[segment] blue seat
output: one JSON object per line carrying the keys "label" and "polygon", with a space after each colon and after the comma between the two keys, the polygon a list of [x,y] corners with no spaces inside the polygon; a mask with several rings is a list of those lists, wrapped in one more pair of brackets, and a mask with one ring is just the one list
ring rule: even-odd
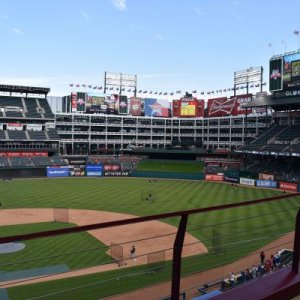
{"label": "blue seat", "polygon": [[198,296],[192,299],[193,300],[206,300],[211,298],[217,295],[221,295],[219,294],[223,293],[219,290],[214,290],[212,291],[200,296]]}

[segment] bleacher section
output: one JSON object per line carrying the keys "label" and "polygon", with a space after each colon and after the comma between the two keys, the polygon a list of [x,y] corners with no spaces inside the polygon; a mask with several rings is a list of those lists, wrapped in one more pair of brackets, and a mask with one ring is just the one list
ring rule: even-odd
{"label": "bleacher section", "polygon": [[51,159],[53,163],[53,165],[58,165],[65,166],[69,164],[59,156],[52,156]]}
{"label": "bleacher section", "polygon": [[49,157],[36,156],[38,157],[33,157],[31,158],[33,165],[37,167],[42,166],[52,166],[53,164],[53,163]]}
{"label": "bleacher section", "polygon": [[8,159],[5,157],[1,157],[0,155],[0,167],[10,167],[10,165]]}
{"label": "bleacher section", "polygon": [[41,114],[37,112],[37,104],[36,99],[30,98],[26,98],[25,105],[26,103],[27,110],[26,117],[29,118],[42,118]]}
{"label": "bleacher section", "polygon": [[23,157],[14,157],[10,159],[11,163],[13,167],[28,167],[33,166],[32,162],[27,158]]}
{"label": "bleacher section", "polygon": [[54,116],[47,100],[48,99],[38,99],[40,106],[44,109],[45,113],[44,114],[45,118],[52,118],[53,120]]}
{"label": "bleacher section", "polygon": [[0,130],[0,140],[5,140],[6,139],[5,132],[2,130]]}
{"label": "bleacher section", "polygon": [[31,140],[47,140],[47,138],[44,132],[42,131],[27,131]]}
{"label": "bleacher section", "polygon": [[20,118],[24,117],[23,116],[22,112],[14,111],[6,111],[6,117]]}
{"label": "bleacher section", "polygon": [[25,131],[13,130],[7,130],[7,131],[9,138],[9,139],[14,140],[27,140],[27,135],[26,137]]}
{"label": "bleacher section", "polygon": [[48,129],[47,132],[50,140],[60,140],[60,138],[56,130],[51,128],[52,129]]}
{"label": "bleacher section", "polygon": [[5,97],[1,96],[0,99],[0,107],[10,106],[23,108],[23,106],[22,101],[20,97]]}

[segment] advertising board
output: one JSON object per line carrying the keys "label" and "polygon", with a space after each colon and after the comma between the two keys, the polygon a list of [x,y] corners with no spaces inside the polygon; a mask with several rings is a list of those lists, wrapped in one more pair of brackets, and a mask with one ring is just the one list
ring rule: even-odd
{"label": "advertising board", "polygon": [[68,177],[69,175],[69,168],[67,167],[47,167],[47,174],[46,172],[47,177]]}
{"label": "advertising board", "polygon": [[99,177],[97,176],[102,176],[103,167],[101,163],[100,165],[87,165],[86,168],[86,176],[92,177],[94,176]]}
{"label": "advertising board", "polygon": [[105,96],[102,94],[94,92],[89,92],[87,93],[86,106],[86,112],[89,113],[106,113],[106,106],[104,110],[103,104],[104,105],[106,105],[105,102]]}
{"label": "advertising board", "polygon": [[274,181],[274,177],[275,178],[273,174],[259,173],[259,179],[262,180],[269,180]]}
{"label": "advertising board", "polygon": [[205,180],[208,181],[224,181],[224,175],[214,174],[206,174],[205,176]]}
{"label": "advertising board", "polygon": [[181,99],[180,115],[183,117],[195,117],[196,115],[196,108],[197,102],[195,100],[189,99]]}
{"label": "advertising board", "polygon": [[[246,109],[243,109],[243,105],[245,105],[251,102],[253,98],[252,95],[253,94],[242,94],[244,95],[239,95],[230,97],[230,99],[236,100],[235,101],[234,109],[233,111],[233,115],[242,115],[246,114]],[[252,109],[248,108],[247,110],[247,114],[248,114],[252,113]]]}
{"label": "advertising board", "polygon": [[75,93],[71,93],[71,110],[72,112],[76,112],[77,108],[77,94]]}
{"label": "advertising board", "polygon": [[270,60],[269,75],[269,88],[270,92],[279,91],[277,90],[282,90],[283,86],[282,73],[282,65],[283,61],[282,58],[278,58],[276,59]]}
{"label": "advertising board", "polygon": [[17,123],[7,123],[6,126],[7,130],[15,130],[22,131],[23,129],[23,124]]}
{"label": "advertising board", "polygon": [[26,125],[27,129],[27,130],[34,131],[42,131],[42,124],[28,124]]}
{"label": "advertising board", "polygon": [[169,105],[168,100],[162,99],[149,98],[145,98],[144,101],[144,106],[145,116],[152,117],[168,117],[169,109]]}
{"label": "advertising board", "polygon": [[104,176],[120,177],[125,176],[129,176],[130,172],[126,171],[104,171]]}
{"label": "advertising board", "polygon": [[238,183],[239,182],[239,178],[235,177],[227,176],[225,174],[224,179],[224,181],[234,183]]}
{"label": "advertising board", "polygon": [[255,181],[254,179],[244,178],[240,178],[240,184],[245,185],[253,186],[255,185]]}
{"label": "advertising board", "polygon": [[121,168],[121,166],[116,164],[107,164],[103,166],[104,171],[119,171]]}
{"label": "advertising board", "polygon": [[207,110],[207,117],[219,117],[228,116],[232,115],[233,111],[234,111],[236,102],[235,99],[227,99],[227,97],[222,97],[218,98],[208,99]]}
{"label": "advertising board", "polygon": [[130,98],[130,112],[129,110],[130,115],[135,116],[140,116],[141,114],[142,109],[141,108],[141,98]]}
{"label": "advertising board", "polygon": [[280,183],[279,181],[279,189],[286,190],[286,191],[290,191],[297,192],[297,184],[295,183],[285,182],[281,181]]}
{"label": "advertising board", "polygon": [[256,186],[258,187],[273,188],[277,188],[277,183],[276,181],[268,180],[257,180],[256,182]]}

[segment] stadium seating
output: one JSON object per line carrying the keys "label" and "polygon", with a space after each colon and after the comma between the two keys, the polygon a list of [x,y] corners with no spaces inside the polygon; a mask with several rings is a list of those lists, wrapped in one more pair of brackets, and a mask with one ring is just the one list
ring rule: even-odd
{"label": "stadium seating", "polygon": [[59,156],[52,156],[51,159],[53,163],[53,165],[58,165],[63,166],[68,165],[68,162],[67,162]]}
{"label": "stadium seating", "polygon": [[47,140],[47,138],[44,132],[42,131],[27,131],[31,140]]}
{"label": "stadium seating", "polygon": [[53,120],[54,116],[47,100],[48,99],[38,99],[38,101],[40,105],[44,110],[45,112],[44,114],[45,118],[52,118]]}
{"label": "stadium seating", "polygon": [[29,118],[40,118],[42,117],[40,113],[38,113],[37,108],[37,104],[36,99],[30,98],[26,98],[25,102],[27,110],[26,117]]}
{"label": "stadium seating", "polygon": [[8,159],[5,157],[1,157],[0,155],[0,167],[10,167],[10,165]]}
{"label": "stadium seating", "polygon": [[9,139],[16,140],[27,140],[27,135],[26,137],[25,131],[11,130],[7,130],[7,131],[9,138]]}
{"label": "stadium seating", "polygon": [[22,112],[16,111],[6,111],[6,117],[22,118],[23,116]]}
{"label": "stadium seating", "polygon": [[0,140],[5,140],[6,139],[5,132],[2,130],[0,130]]}
{"label": "stadium seating", "polygon": [[1,96],[0,99],[0,105],[1,107],[10,106],[18,107],[23,108],[23,104],[21,98],[19,97],[9,97]]}
{"label": "stadium seating", "polygon": [[47,132],[50,140],[60,140],[60,138],[56,130],[57,129],[51,129],[53,128],[49,129],[48,128]]}
{"label": "stadium seating", "polygon": [[31,163],[30,159],[23,157],[14,157],[10,159],[11,163],[13,167],[28,167],[33,166],[32,161]]}
{"label": "stadium seating", "polygon": [[38,167],[39,166],[52,166],[53,164],[53,163],[49,157],[36,156],[31,158],[33,165]]}

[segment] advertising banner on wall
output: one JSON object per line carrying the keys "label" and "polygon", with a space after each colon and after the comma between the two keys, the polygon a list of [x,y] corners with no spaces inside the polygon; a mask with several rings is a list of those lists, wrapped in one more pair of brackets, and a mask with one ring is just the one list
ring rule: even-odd
{"label": "advertising banner on wall", "polygon": [[224,181],[224,175],[214,174],[206,174],[205,176],[205,180],[208,181]]}
{"label": "advertising banner on wall", "polygon": [[116,164],[107,164],[103,166],[104,171],[119,171],[121,168],[121,166]]}
{"label": "advertising banner on wall", "polygon": [[106,110],[107,106],[104,107],[105,104],[106,106],[105,100],[105,96],[102,94],[94,92],[89,92],[87,93],[86,106],[86,112],[89,113],[106,113]]}
{"label": "advertising banner on wall", "polygon": [[15,130],[22,131],[23,129],[23,124],[17,123],[8,123],[6,124],[7,130]]}
{"label": "advertising banner on wall", "polygon": [[45,122],[46,128],[47,129],[55,129],[55,124],[52,122],[47,122],[46,124]]}
{"label": "advertising banner on wall", "polygon": [[274,176],[273,174],[259,173],[259,176],[258,176],[260,180],[270,180],[274,181]]}
{"label": "advertising banner on wall", "polygon": [[86,93],[80,92],[78,92],[77,95],[77,111],[84,112],[85,110],[86,97]]}
{"label": "advertising banner on wall", "polygon": [[86,168],[86,176],[95,177],[102,176],[103,167],[100,163],[100,165],[87,165]]}
{"label": "advertising banner on wall", "polygon": [[32,131],[42,131],[42,124],[27,124],[27,130]]}
{"label": "advertising banner on wall", "polygon": [[289,55],[285,55],[283,58],[283,77],[282,75],[283,83],[283,90],[294,90],[300,87],[300,52],[296,53],[290,54]]}
{"label": "advertising banner on wall", "polygon": [[232,114],[235,108],[236,103],[235,99],[227,99],[227,97],[219,97],[221,98],[208,99],[207,110],[207,117],[220,117],[233,115]]}
{"label": "advertising banner on wall", "polygon": [[258,187],[273,188],[277,188],[277,183],[276,181],[268,180],[257,180],[256,182],[256,186]]}
{"label": "advertising banner on wall", "polygon": [[68,177],[69,175],[69,168],[67,167],[47,167],[47,177]]}
{"label": "advertising banner on wall", "polygon": [[41,157],[48,157],[48,153],[46,152],[0,152],[0,156],[11,157],[33,157],[37,156]]}
{"label": "advertising banner on wall", "polygon": [[141,98],[130,98],[130,109],[129,114],[133,116],[140,116],[141,114],[142,109],[141,108]]}
{"label": "advertising banner on wall", "polygon": [[[236,102],[234,106],[233,115],[242,115],[246,114],[246,109],[243,109],[243,105],[245,105],[251,102],[253,98],[252,99],[252,94],[245,94],[243,95],[239,95],[230,97],[230,99],[235,100],[235,102]],[[251,114],[252,113],[252,109],[248,108],[247,110],[247,114]]]}
{"label": "advertising banner on wall", "polygon": [[245,185],[253,186],[255,185],[255,181],[254,179],[244,178],[240,178],[240,184]]}
{"label": "advertising banner on wall", "polygon": [[118,113],[121,114],[127,114],[128,110],[128,101],[127,96],[121,95],[119,97],[119,108]]}
{"label": "advertising banner on wall", "polygon": [[126,171],[104,171],[104,176],[120,177],[123,176],[129,176],[130,172]]}
{"label": "advertising banner on wall", "polygon": [[72,112],[76,112],[77,108],[77,94],[75,93],[71,93],[71,110]]}
{"label": "advertising banner on wall", "polygon": [[286,191],[290,191],[297,192],[297,185],[296,183],[284,182],[280,181],[282,182],[279,182],[279,189],[286,190]]}
{"label": "advertising banner on wall", "polygon": [[169,109],[169,105],[170,107],[168,100],[164,99],[146,98],[144,100],[144,106],[145,116],[152,117],[168,117]]}
{"label": "advertising banner on wall", "polygon": [[239,182],[239,178],[235,177],[227,176],[225,174],[224,179],[224,181],[234,183],[238,183]]}
{"label": "advertising banner on wall", "polygon": [[85,176],[85,166],[81,165],[83,166],[69,166],[69,175],[71,176],[80,177]]}

